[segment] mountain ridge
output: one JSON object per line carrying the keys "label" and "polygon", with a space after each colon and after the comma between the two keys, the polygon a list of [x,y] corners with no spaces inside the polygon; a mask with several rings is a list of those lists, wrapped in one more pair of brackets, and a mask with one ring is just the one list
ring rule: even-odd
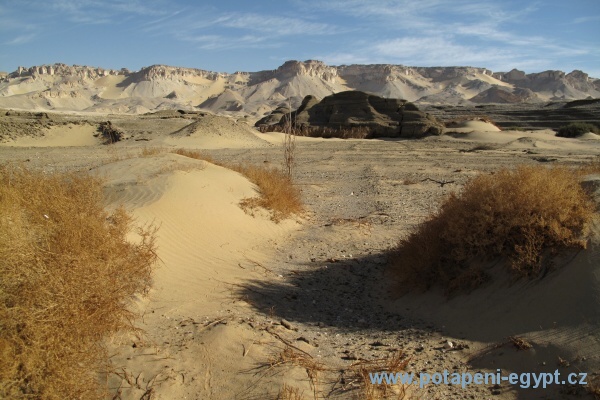
{"label": "mountain ridge", "polygon": [[61,63],[19,68],[15,71],[0,77],[0,107],[18,109],[140,113],[170,108],[205,109],[216,113],[249,115],[260,117],[289,102],[296,108],[307,95],[322,98],[331,94],[349,90],[358,90],[388,98],[397,98],[423,104],[442,104],[453,105],[464,104],[566,101],[600,97],[600,81],[579,70],[575,70],[569,73],[551,70],[528,74],[516,69],[505,72],[494,72],[486,68],[464,66],[448,67],[414,67],[395,64],[359,64],[331,66],[317,60],[297,61],[291,60],[272,70],[226,73],[186,67],[177,67],[159,64],[141,68],[137,71],[62,64]]}

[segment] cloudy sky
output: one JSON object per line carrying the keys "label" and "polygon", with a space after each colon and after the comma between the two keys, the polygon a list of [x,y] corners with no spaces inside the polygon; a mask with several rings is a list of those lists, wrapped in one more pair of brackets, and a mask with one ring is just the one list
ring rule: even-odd
{"label": "cloudy sky", "polygon": [[274,69],[287,60],[321,59],[331,65],[385,63],[415,66],[472,66],[485,67],[498,72],[516,68],[530,72],[558,69],[568,72],[578,68],[600,79],[600,0],[517,0],[163,0],[0,0],[0,71],[12,72],[19,66],[31,66],[58,62],[118,69],[124,67],[134,70],[154,64],[164,64],[226,72]]}

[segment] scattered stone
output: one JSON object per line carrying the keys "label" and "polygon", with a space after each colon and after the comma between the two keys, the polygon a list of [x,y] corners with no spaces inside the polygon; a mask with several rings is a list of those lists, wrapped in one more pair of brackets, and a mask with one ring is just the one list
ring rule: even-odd
{"label": "scattered stone", "polygon": [[370,346],[375,347],[389,346],[389,345],[384,343],[380,341],[378,341],[371,343]]}
{"label": "scattered stone", "polygon": [[344,353],[345,355],[341,357],[342,359],[347,360],[358,360],[359,358],[356,354],[355,352],[352,352],[348,350],[345,350]]}
{"label": "scattered stone", "polygon": [[280,323],[281,323],[282,326],[289,330],[297,331],[298,329],[294,326],[288,321],[285,319],[281,319]]}
{"label": "scattered stone", "polygon": [[304,342],[308,344],[311,344],[311,341],[308,339],[302,336],[301,336],[297,338],[296,341],[300,341]]}

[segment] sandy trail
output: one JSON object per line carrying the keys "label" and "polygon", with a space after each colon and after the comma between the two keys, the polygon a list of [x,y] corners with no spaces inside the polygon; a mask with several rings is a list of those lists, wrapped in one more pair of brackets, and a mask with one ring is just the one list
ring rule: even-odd
{"label": "sandy trail", "polygon": [[[156,156],[123,160],[100,167],[95,172],[106,179],[107,195],[113,205],[124,204],[133,214],[139,223],[152,223],[160,228],[157,242],[160,264],[155,272],[153,288],[149,296],[137,302],[145,317],[140,327],[147,332],[140,338],[124,337],[117,349],[121,354],[112,361],[135,374],[142,373],[146,383],[151,385],[158,398],[185,398],[188,394],[194,398],[232,398],[245,391],[269,392],[282,384],[263,378],[258,385],[252,385],[254,375],[234,377],[263,363],[269,358],[269,347],[254,346],[255,342],[276,345],[274,338],[264,332],[258,332],[236,317],[247,311],[247,304],[233,295],[234,289],[250,278],[259,278],[280,279],[261,266],[272,257],[272,250],[297,230],[298,224],[291,220],[276,224],[258,210],[253,217],[242,210],[238,204],[242,199],[258,195],[255,186],[238,173],[208,163],[173,154],[165,154]],[[147,367],[148,360],[161,361],[166,356],[177,361],[171,369]],[[144,393],[145,386],[124,388],[122,393],[127,396],[137,396]],[[153,386],[152,377],[166,380],[164,384]],[[113,390],[124,382],[114,377]],[[181,347],[197,350],[188,355]],[[185,371],[179,376],[173,372],[178,369]]]}

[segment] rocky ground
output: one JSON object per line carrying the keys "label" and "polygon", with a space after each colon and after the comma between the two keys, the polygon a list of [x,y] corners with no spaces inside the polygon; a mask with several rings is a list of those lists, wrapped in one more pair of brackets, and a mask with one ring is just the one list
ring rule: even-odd
{"label": "rocky ground", "polygon": [[519,128],[524,129],[557,129],[571,122],[583,122],[592,123],[600,126],[600,100],[596,99],[567,102],[560,101],[545,103],[497,104],[483,104],[476,106],[436,106],[418,105],[421,109],[435,116],[441,120],[446,121],[468,117],[483,117],[492,120],[495,124],[503,129]]}
{"label": "rocky ground", "polygon": [[[449,336],[442,326],[436,326],[427,321],[427,315],[417,319],[410,312],[405,316],[385,311],[384,303],[395,296],[388,283],[390,279],[385,270],[388,255],[401,238],[433,212],[449,193],[458,190],[468,179],[476,174],[522,163],[537,164],[550,157],[560,163],[575,164],[592,159],[594,155],[555,151],[548,155],[520,150],[472,150],[477,147],[468,142],[449,142],[432,138],[428,140],[392,142],[340,142],[303,144],[299,147],[296,177],[309,211],[301,236],[278,246],[278,259],[266,267],[274,274],[285,276],[284,283],[256,282],[241,291],[259,311],[292,321],[298,332],[288,332],[288,339],[305,341],[318,348],[321,358],[343,370],[357,360],[370,360],[384,357],[400,349],[411,358],[408,371],[430,373],[446,370],[453,372],[475,371],[468,361],[485,345]],[[423,398],[487,398],[491,395],[507,398],[526,396],[515,392],[515,387],[490,385],[480,386],[473,385],[466,390],[452,386],[440,387],[430,386]],[[210,152],[218,160],[278,163],[280,156],[278,149],[256,153],[223,150]]]}

